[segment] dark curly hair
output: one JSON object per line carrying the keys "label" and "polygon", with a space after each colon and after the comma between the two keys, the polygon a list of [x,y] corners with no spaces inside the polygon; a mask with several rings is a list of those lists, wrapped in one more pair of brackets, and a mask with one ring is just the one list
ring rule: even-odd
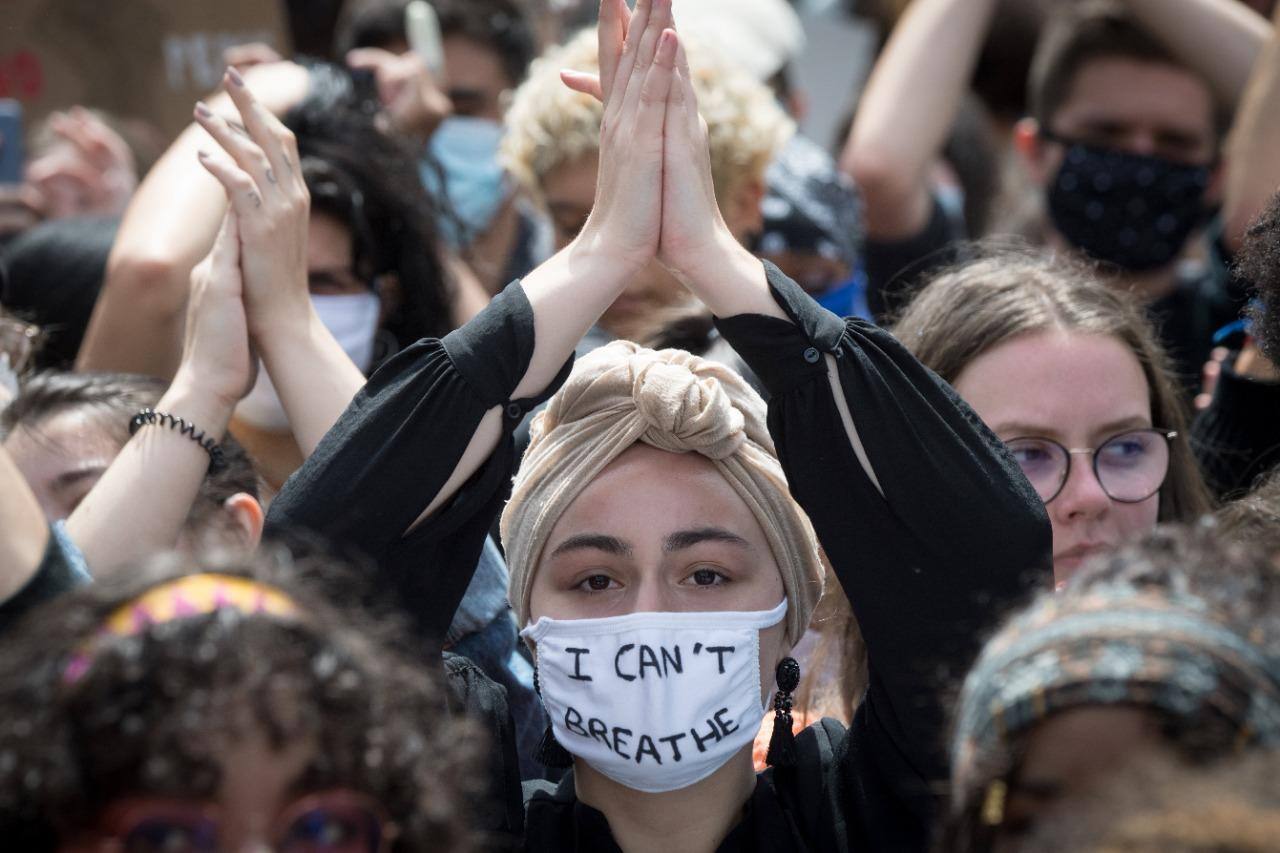
{"label": "dark curly hair", "polygon": [[[69,410],[84,410],[95,415],[95,424],[122,448],[129,439],[129,421],[141,409],[156,406],[168,385],[153,377],[119,373],[78,373],[49,371],[32,376],[23,383],[19,393],[0,413],[0,441],[20,427],[38,436],[42,423]],[[187,530],[203,530],[222,517],[221,510],[226,500],[237,493],[245,493],[258,499],[259,485],[251,460],[242,446],[228,432],[221,444],[225,465],[206,474],[187,522]]]}
{"label": "dark curly hair", "polygon": [[[0,833],[8,849],[53,850],[63,841],[91,829],[102,808],[118,797],[133,795],[216,796],[223,772],[217,746],[259,732],[274,751],[304,739],[315,743],[315,753],[297,786],[311,790],[340,785],[376,798],[400,830],[392,851],[469,851],[475,848],[465,805],[477,790],[479,741],[470,723],[448,717],[444,692],[429,672],[414,664],[399,624],[348,604],[334,609],[335,591],[361,583],[352,573],[324,558],[295,559],[277,547],[245,562],[210,554],[201,560],[166,554],[114,580],[82,588],[27,616],[0,650]],[[254,579],[283,591],[303,614],[297,620],[225,609],[150,626],[132,637],[112,637],[94,649],[85,675],[70,683],[63,677],[69,660],[113,612],[156,585],[196,572],[216,572]]]}
{"label": "dark curly hair", "polygon": [[1253,287],[1257,299],[1250,311],[1254,335],[1263,354],[1275,363],[1280,363],[1280,193],[1276,193],[1262,213],[1250,224],[1236,259],[1236,273]]}

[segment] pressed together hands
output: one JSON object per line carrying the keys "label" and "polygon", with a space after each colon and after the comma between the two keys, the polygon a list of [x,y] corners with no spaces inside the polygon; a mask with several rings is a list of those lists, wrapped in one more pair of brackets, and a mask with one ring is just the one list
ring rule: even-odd
{"label": "pressed together hands", "polygon": [[[716,313],[723,316],[748,310],[775,313],[760,266],[738,243],[724,222],[716,200],[710,160],[707,124],[700,115],[685,48],[674,28],[671,0],[638,0],[633,14],[623,0],[602,0],[598,30],[600,76],[573,71],[562,72],[562,81],[571,88],[601,100],[603,107],[600,147],[600,166],[593,209],[579,239],[599,246],[631,275],[656,258]],[[726,301],[716,286],[734,278],[735,271],[759,281],[766,302],[744,302],[742,289]]]}
{"label": "pressed together hands", "polygon": [[[737,243],[725,224],[716,201],[705,121],[700,117],[684,48],[675,29],[670,0],[638,0],[633,14],[623,0],[602,0],[599,28],[599,77],[567,70],[561,74],[566,85],[603,102],[599,168],[594,207],[579,237],[563,252],[570,258],[590,257],[600,263],[568,266],[577,271],[572,289],[602,287],[609,302],[635,274],[656,259],[688,286],[712,311],[723,316],[750,311],[777,315],[759,262]],[[194,383],[226,410],[211,426],[223,430],[237,401],[253,386],[257,353],[270,367],[269,350],[285,340],[327,335],[311,307],[306,276],[309,201],[294,134],[252,94],[237,71],[228,70],[224,85],[240,121],[197,104],[195,121],[219,144],[221,151],[199,153],[200,162],[227,192],[228,211],[211,252],[193,272],[183,359],[174,383]],[[608,285],[599,285],[594,270],[608,270]],[[744,277],[757,286],[743,288]]]}

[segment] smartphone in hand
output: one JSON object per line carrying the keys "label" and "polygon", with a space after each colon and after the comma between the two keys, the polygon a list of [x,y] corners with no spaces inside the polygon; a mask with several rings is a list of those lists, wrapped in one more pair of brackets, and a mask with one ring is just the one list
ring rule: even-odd
{"label": "smartphone in hand", "polygon": [[25,158],[24,145],[23,114],[21,102],[11,99],[0,99],[0,185],[13,185],[22,183]]}

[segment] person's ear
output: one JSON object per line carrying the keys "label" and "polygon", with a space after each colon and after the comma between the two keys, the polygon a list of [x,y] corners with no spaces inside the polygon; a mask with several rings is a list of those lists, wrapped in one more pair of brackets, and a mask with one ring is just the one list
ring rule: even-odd
{"label": "person's ear", "polygon": [[1014,127],[1013,136],[1014,147],[1017,151],[1028,173],[1035,184],[1039,186],[1046,186],[1050,179],[1050,169],[1048,148],[1049,144],[1041,136],[1039,123],[1033,118],[1027,117],[1017,122]]}
{"label": "person's ear", "polygon": [[264,511],[258,500],[247,493],[239,492],[224,500],[222,507],[223,512],[227,515],[234,533],[244,546],[247,552],[254,552],[261,541],[264,524]]}
{"label": "person's ear", "polygon": [[802,124],[809,112],[809,101],[805,94],[799,91],[792,91],[788,96],[784,105],[784,108],[797,124]]}
{"label": "person's ear", "polygon": [[379,327],[384,326],[390,318],[395,317],[399,312],[403,303],[403,289],[397,274],[388,272],[377,276],[374,282],[374,289],[381,303],[379,319]]}
{"label": "person's ear", "polygon": [[1204,205],[1208,208],[1215,207],[1223,201],[1223,195],[1225,191],[1226,175],[1226,170],[1223,159],[1219,157],[1210,173],[1210,179],[1204,195]]}
{"label": "person's ear", "polygon": [[742,182],[734,191],[724,212],[727,226],[739,243],[744,243],[749,236],[760,232],[763,228],[762,202],[766,191],[763,177]]}

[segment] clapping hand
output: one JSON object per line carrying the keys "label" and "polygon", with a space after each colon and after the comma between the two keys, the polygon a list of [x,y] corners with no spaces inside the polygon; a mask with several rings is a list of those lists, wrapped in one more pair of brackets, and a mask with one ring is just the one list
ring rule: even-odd
{"label": "clapping hand", "polygon": [[[600,98],[605,106],[601,124],[600,165],[593,208],[579,239],[606,248],[624,270],[639,271],[656,255],[661,237],[664,130],[678,44],[669,0],[638,0],[634,15],[628,12],[624,0],[603,0],[599,28],[601,73],[591,93]],[[579,89],[586,75],[564,74],[565,83]]]}
{"label": "clapping hand", "polygon": [[193,270],[182,358],[175,384],[198,388],[205,392],[227,419],[236,404],[251,388],[255,379],[254,360],[250,348],[243,298],[240,244],[236,215],[228,210],[210,254]]}
{"label": "clapping hand", "polygon": [[201,152],[200,163],[223,185],[237,220],[241,245],[240,262],[244,280],[244,293],[250,333],[256,338],[280,323],[308,314],[307,248],[310,197],[301,170],[297,143],[293,133],[255,98],[236,71],[227,71],[226,89],[240,114],[241,128],[199,104],[196,109],[196,120],[222,148],[222,154]]}
{"label": "clapping hand", "polygon": [[[562,72],[562,80],[573,89],[605,102],[604,127],[608,130],[611,87],[604,84],[626,68],[628,52],[618,34],[619,27],[628,34],[636,27],[657,23],[664,28],[664,46],[674,54],[670,81],[666,81],[663,114],[660,232],[656,252],[658,259],[682,279],[688,279],[699,264],[735,242],[724,221],[715,198],[707,124],[700,114],[684,47],[673,28],[669,0],[639,1],[634,15],[629,15],[623,0],[603,0],[600,25],[599,76],[572,71]],[[602,131],[602,176],[606,158]],[[604,187],[602,180],[597,186],[597,205]]]}

